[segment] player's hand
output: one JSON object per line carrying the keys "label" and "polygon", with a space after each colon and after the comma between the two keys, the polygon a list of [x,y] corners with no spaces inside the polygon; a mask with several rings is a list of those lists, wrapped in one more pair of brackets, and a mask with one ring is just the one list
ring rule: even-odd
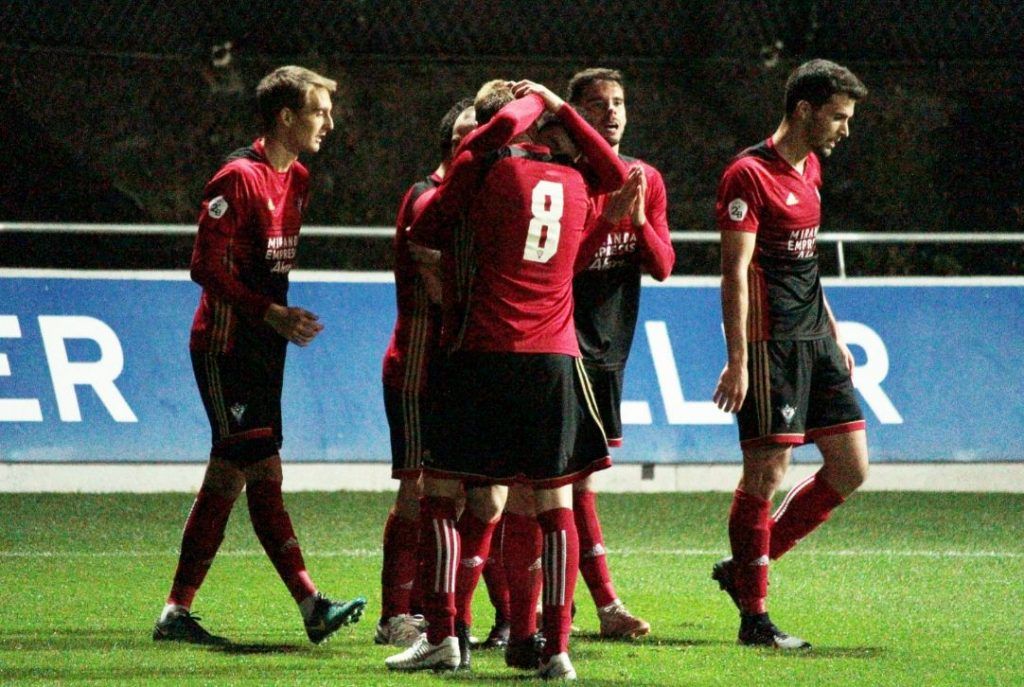
{"label": "player's hand", "polygon": [[645,200],[648,184],[646,176],[639,165],[635,165],[630,171],[636,169],[640,169],[640,186],[635,200],[630,212],[633,225],[637,229],[641,228],[646,224],[645,205]]}
{"label": "player's hand", "polygon": [[855,361],[851,351],[843,339],[837,336],[835,340],[842,356],[846,368],[852,379],[855,365]]}
{"label": "player's hand", "polygon": [[564,100],[545,86],[528,80],[522,80],[512,84],[512,93],[518,99],[533,94],[539,95],[544,102],[547,109],[552,112],[556,112],[564,104]]}
{"label": "player's hand", "polygon": [[604,208],[602,212],[602,218],[612,224],[618,224],[622,219],[633,211],[640,193],[641,185],[645,183],[645,179],[642,169],[638,166],[630,169],[625,182],[619,190],[609,194]]}
{"label": "player's hand", "polygon": [[724,412],[735,413],[739,411],[747,393],[749,384],[748,371],[746,365],[732,365],[727,363],[721,374],[713,396],[713,400],[717,407]]}
{"label": "player's hand", "polygon": [[287,307],[277,304],[271,304],[264,317],[264,321],[280,335],[289,341],[300,346],[306,346],[325,328],[316,314],[298,307]]}

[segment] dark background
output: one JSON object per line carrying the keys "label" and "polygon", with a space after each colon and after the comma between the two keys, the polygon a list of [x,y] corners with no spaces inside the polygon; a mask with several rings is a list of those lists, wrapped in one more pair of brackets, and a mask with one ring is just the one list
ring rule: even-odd
{"label": "dark background", "polygon": [[[722,169],[732,154],[772,133],[782,114],[782,86],[789,70],[811,56],[832,59],[854,69],[871,91],[852,121],[852,135],[825,164],[823,231],[1020,232],[1024,227],[1024,82],[1024,2],[755,1],[749,2],[461,2],[347,2],[258,3],[227,0],[199,8],[197,3],[123,0],[43,2],[17,1],[0,4],[0,148],[7,166],[0,180],[0,221],[194,223],[202,186],[226,153],[256,137],[250,94],[261,76],[279,64],[300,63],[339,80],[335,131],[312,160],[314,198],[305,222],[320,225],[390,225],[403,190],[436,166],[435,124],[450,104],[490,78],[533,78],[562,93],[572,72],[588,66],[616,66],[626,74],[629,120],[621,152],[645,158],[663,172],[669,192],[671,229],[678,231],[711,231],[715,188]],[[187,265],[191,239],[0,233],[3,265],[163,268]],[[846,259],[850,274],[1020,274],[1024,250],[1019,244],[849,244]],[[388,241],[306,238],[301,257],[303,267],[378,269],[390,266]],[[717,246],[677,243],[677,273],[713,273],[717,267]]]}

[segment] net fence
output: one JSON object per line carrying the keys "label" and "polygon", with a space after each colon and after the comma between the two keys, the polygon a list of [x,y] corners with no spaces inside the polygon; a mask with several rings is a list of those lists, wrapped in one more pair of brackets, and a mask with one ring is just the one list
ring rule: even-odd
{"label": "net fence", "polygon": [[[852,67],[872,91],[853,119],[853,135],[826,164],[825,231],[1024,231],[1024,88],[1024,2],[822,1],[619,2],[397,2],[393,0],[283,3],[92,0],[0,3],[0,143],[11,169],[0,195],[0,220],[17,221],[194,222],[200,190],[226,152],[251,141],[256,131],[249,97],[258,78],[281,63],[299,62],[342,82],[335,101],[337,128],[311,162],[314,196],[306,222],[324,225],[390,225],[403,191],[437,165],[433,131],[448,106],[490,78],[533,78],[561,92],[574,71],[591,66],[619,67],[626,75],[629,120],[621,152],[651,161],[665,176],[672,230],[713,230],[712,211],[718,178],[730,156],[770,134],[779,121],[785,74],[805,59],[824,56]],[[1024,268],[1021,248],[960,254],[941,248],[864,247],[873,273],[1020,273]],[[387,245],[326,245],[317,252],[318,267],[386,267]],[[680,248],[680,272],[716,271],[717,247]],[[53,248],[32,249],[0,236],[5,260],[45,259]],[[98,251],[114,256],[123,244],[99,243]],[[155,255],[130,245],[139,264]],[[179,257],[188,253],[175,244],[167,253]]]}
{"label": "net fence", "polygon": [[560,57],[623,57],[665,60],[703,59],[828,53],[847,60],[1010,59],[1023,55],[1024,4],[1013,1],[931,1],[765,0],[702,2],[655,0],[611,3],[603,0],[570,0],[547,3],[519,0],[496,0],[457,2],[416,2],[389,0],[351,0],[343,2],[258,3],[236,0],[202,3],[166,0],[18,0],[0,5],[0,21],[5,28],[2,45],[21,48],[72,48],[85,51],[172,56],[198,56],[229,40],[235,48],[265,55],[384,55],[398,58],[509,56]]}

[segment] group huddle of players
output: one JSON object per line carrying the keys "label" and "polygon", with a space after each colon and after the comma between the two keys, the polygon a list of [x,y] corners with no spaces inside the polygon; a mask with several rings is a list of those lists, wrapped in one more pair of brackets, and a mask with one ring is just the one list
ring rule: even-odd
{"label": "group huddle of players", "polygon": [[[628,611],[611,582],[591,474],[611,465],[609,447],[622,445],[621,401],[623,376],[637,321],[642,273],[664,281],[676,259],[668,231],[665,182],[654,166],[618,153],[627,121],[623,76],[617,70],[592,67],[572,76],[565,100],[535,81],[493,80],[451,108],[439,124],[439,168],[404,195],[394,235],[397,321],[383,363],[383,387],[398,494],[385,526],[381,613],[374,641],[405,649],[384,661],[390,670],[469,669],[471,646],[503,648],[507,665],[550,679],[575,679],[568,652],[576,579],[581,572],[596,606],[602,638],[633,639],[650,633],[650,624]],[[810,645],[777,629],[766,612],[767,566],[815,528],[863,481],[868,466],[864,422],[850,382],[853,362],[820,286],[815,242],[820,221],[820,163],[849,132],[849,120],[866,90],[849,69],[814,59],[794,70],[786,84],[785,117],[771,138],[742,152],[725,168],[715,215],[722,234],[722,310],[728,357],[714,395],[720,409],[737,413],[744,464],[728,521],[732,556],[716,563],[711,574],[740,610],[739,642],[788,650]],[[186,525],[175,579],[153,638],[208,643],[227,641],[208,633],[191,613],[191,603],[219,546],[233,503],[245,485],[254,530],[299,606],[311,641],[318,642],[360,617],[367,600],[330,601],[313,586],[281,498],[281,385],[287,342],[305,346],[323,330],[316,314],[287,304],[287,283],[308,194],[308,174],[297,155],[315,152],[331,129],[331,80],[299,67],[283,67],[264,78],[257,90],[264,135],[229,159],[205,188],[191,275],[203,288],[191,341],[193,368],[213,434],[210,464]],[[793,445],[815,441],[825,461],[820,472],[795,487],[773,515],[770,501],[788,466]],[[495,623],[483,642],[472,637],[471,600],[482,575],[495,609]]]}
{"label": "group huddle of players", "polygon": [[[549,677],[572,673],[567,652],[575,578],[580,570],[597,606],[602,637],[633,638],[649,633],[649,623],[632,615],[617,596],[609,574],[590,473],[610,465],[608,447],[621,445],[620,402],[624,369],[636,324],[642,271],[664,280],[671,272],[675,257],[668,231],[664,182],[655,168],[617,154],[627,115],[621,76],[615,69],[591,69],[577,74],[570,84],[570,105],[547,88],[531,81],[485,83],[474,100],[457,103],[440,123],[442,162],[432,176],[409,189],[399,211],[395,244],[398,319],[384,362],[384,391],[393,447],[393,474],[402,485],[385,529],[382,609],[376,641],[413,647],[387,661],[390,668],[469,667],[471,597],[482,573],[497,611],[494,626],[483,646],[503,646],[509,666],[543,671]],[[536,609],[543,589],[542,632],[538,632]]]}

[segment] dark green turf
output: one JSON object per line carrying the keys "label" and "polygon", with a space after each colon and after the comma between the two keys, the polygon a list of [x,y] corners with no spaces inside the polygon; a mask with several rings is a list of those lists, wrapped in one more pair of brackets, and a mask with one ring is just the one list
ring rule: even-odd
{"label": "dark green turf", "polygon": [[[796,655],[736,646],[736,614],[727,598],[708,577],[711,564],[728,549],[725,528],[730,495],[602,495],[600,503],[616,586],[629,607],[652,622],[653,636],[638,644],[599,642],[593,605],[582,586],[578,590],[579,614],[571,651],[582,685],[914,685],[1024,685],[1024,495],[857,494],[831,521],[773,567],[770,608],[778,625],[815,643],[812,651]],[[524,677],[505,668],[498,653],[476,651],[471,675],[388,675],[382,660],[394,650],[372,644],[373,625],[379,608],[380,529],[392,495],[357,493],[301,493],[285,495],[312,575],[326,594],[342,597],[365,593],[371,600],[365,620],[318,648],[306,642],[297,610],[250,531],[244,504],[235,510],[222,551],[194,605],[207,628],[236,642],[225,651],[155,643],[149,637],[173,573],[181,528],[192,500],[188,495],[0,495],[0,684],[180,685],[277,685],[516,684]],[[475,602],[477,632],[485,634],[492,616],[482,589]]]}

